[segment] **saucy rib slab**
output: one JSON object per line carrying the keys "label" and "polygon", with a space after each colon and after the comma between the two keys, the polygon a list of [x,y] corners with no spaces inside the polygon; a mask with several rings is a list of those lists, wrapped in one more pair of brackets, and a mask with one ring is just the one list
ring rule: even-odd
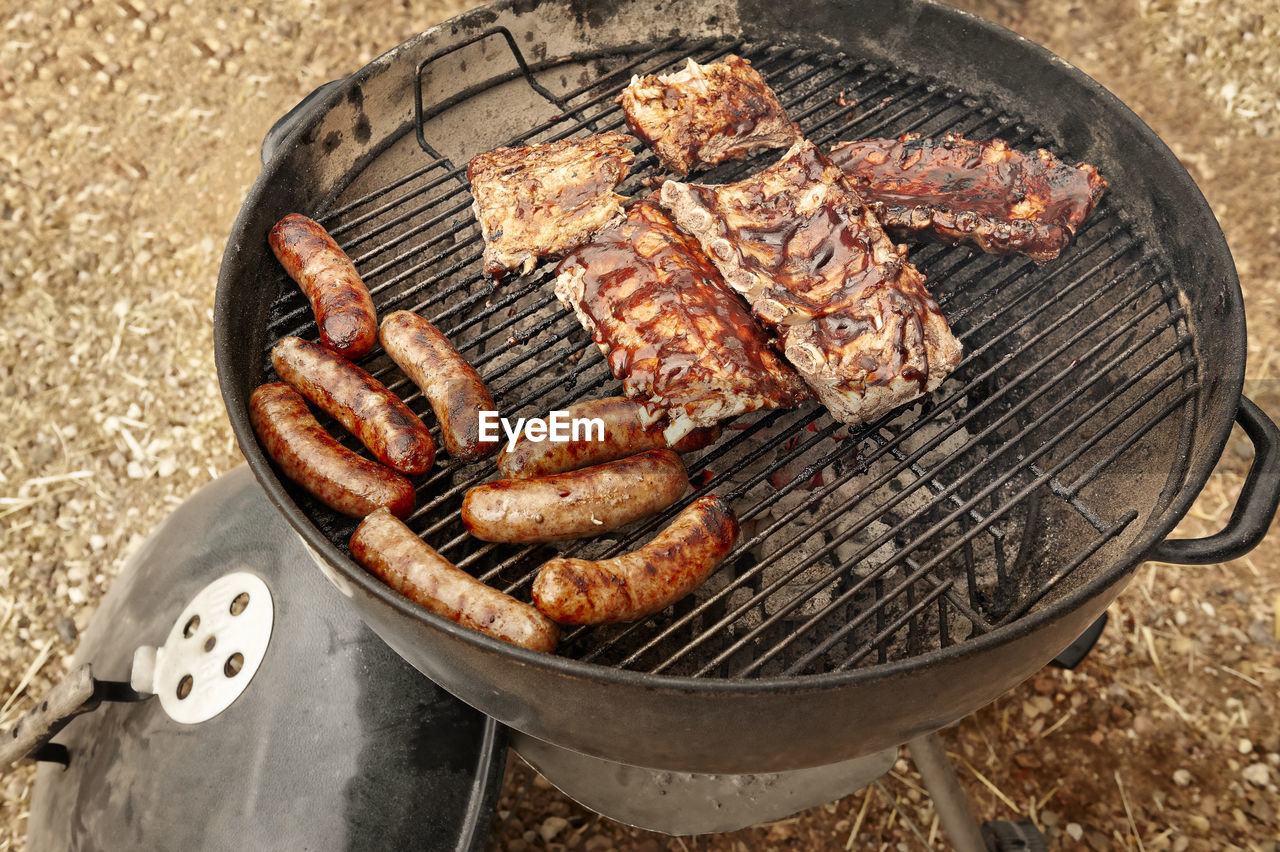
{"label": "saucy rib slab", "polygon": [[648,403],[652,423],[665,414],[671,419],[664,435],[672,444],[692,431],[753,410],[793,407],[804,395],[804,384],[771,347],[770,342],[691,237],[679,232],[654,201],[646,199],[631,206],[624,220],[607,229],[566,258],[559,267],[554,291],[561,302],[575,313],[605,355],[615,378],[621,379],[626,395]]}
{"label": "saucy rib slab", "polygon": [[883,226],[897,237],[923,232],[949,243],[970,242],[990,254],[1022,253],[1042,264],[1057,258],[1071,241],[1108,186],[1095,167],[1081,162],[1073,167],[1041,148],[1032,155],[1013,149],[1004,140],[974,141],[953,133],[934,140],[910,132],[897,139],[868,139],[841,143],[830,150],[829,158],[851,178],[854,187],[875,213]]}
{"label": "saucy rib slab", "polygon": [[772,166],[733,184],[703,185],[666,181],[659,196],[677,224],[696,237],[729,286],[746,298],[754,314],[775,332],[787,358],[836,419],[849,424],[869,421],[936,388],[960,361],[961,350],[938,306],[924,286],[924,277],[905,257],[905,248],[896,247],[840,170],[805,139]]}

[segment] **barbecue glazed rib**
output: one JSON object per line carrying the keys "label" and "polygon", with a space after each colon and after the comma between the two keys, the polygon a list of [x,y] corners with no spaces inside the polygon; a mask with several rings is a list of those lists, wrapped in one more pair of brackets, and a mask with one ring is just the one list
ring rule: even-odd
{"label": "barbecue glazed rib", "polygon": [[972,141],[954,133],[932,140],[910,132],[899,139],[871,139],[841,143],[831,150],[830,159],[852,179],[855,188],[876,214],[883,226],[898,236],[911,232],[930,232],[947,243],[971,242],[991,254],[1022,253],[1041,263],[1058,258],[1097,203],[1108,185],[1094,166],[1081,163],[1071,167],[1042,148],[1033,156],[1010,148],[1004,140]]}
{"label": "barbecue glazed rib", "polygon": [[676,223],[696,237],[731,287],[745,297],[756,315],[775,330],[787,358],[837,420],[847,423],[866,422],[937,387],[960,360],[961,350],[938,307],[924,287],[923,277],[894,245],[838,169],[808,141],[800,141],[775,165],[737,183],[711,186],[666,181],[660,198]]}
{"label": "barbecue glazed rib", "polygon": [[769,346],[769,341],[691,238],[679,232],[653,201],[643,200],[631,207],[624,220],[599,233],[593,241],[572,253],[558,266],[555,293],[566,308],[572,309],[606,356],[614,376],[622,381],[626,395],[644,401],[653,423],[666,414],[671,419],[663,435],[672,444],[693,430],[753,410],[791,407],[806,395],[802,381]]}
{"label": "barbecue glazed rib", "polygon": [[625,146],[634,139],[625,133],[613,132],[582,138],[514,148],[499,148],[473,157],[468,168],[475,213],[485,242],[484,273],[497,280],[512,269],[528,275],[541,257],[559,258],[582,243],[617,215],[624,198],[613,191],[626,177],[635,154]]}
{"label": "barbecue glazed rib", "polygon": [[777,97],[748,60],[730,54],[723,61],[703,66],[688,58],[685,70],[667,75],[636,76],[618,98],[632,132],[654,148],[664,168],[684,176],[694,165],[711,166],[729,159],[742,159],[751,150],[788,147],[799,138],[799,131],[788,118]]}

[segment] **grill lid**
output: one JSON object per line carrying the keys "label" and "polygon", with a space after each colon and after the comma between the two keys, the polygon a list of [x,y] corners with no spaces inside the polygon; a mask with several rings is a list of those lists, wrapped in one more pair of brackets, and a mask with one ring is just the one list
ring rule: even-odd
{"label": "grill lid", "polygon": [[[202,676],[246,685],[220,713],[170,716],[160,699],[105,701],[96,711],[75,718],[56,738],[70,752],[68,765],[40,764],[31,804],[29,843],[32,850],[103,849],[323,849],[398,850],[419,848],[473,852],[481,847],[499,793],[506,756],[505,730],[426,679],[382,642],[311,567],[305,548],[270,504],[248,469],[242,466],[204,487],[180,506],[139,548],[115,580],[78,647],[73,665],[92,663],[95,675],[127,680],[137,646],[162,641],[179,615],[171,649],[197,681],[179,705],[200,700]],[[236,619],[255,618],[256,607],[270,606],[269,641]],[[254,651],[240,642],[262,641],[258,672],[249,672]],[[223,662],[242,652],[245,669],[223,672]],[[155,685],[173,689],[173,681],[160,678]]]}

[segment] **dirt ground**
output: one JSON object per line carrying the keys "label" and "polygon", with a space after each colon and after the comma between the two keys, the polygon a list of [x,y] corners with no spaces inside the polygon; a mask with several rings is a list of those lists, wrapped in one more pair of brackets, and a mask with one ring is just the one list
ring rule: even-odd
{"label": "dirt ground", "polygon": [[[0,333],[0,727],[6,727],[57,681],[101,595],[132,548],[185,496],[240,461],[220,402],[212,363],[211,314],[218,265],[229,226],[258,168],[258,145],[270,124],[316,85],[349,73],[414,33],[461,10],[463,3],[197,2],[0,2],[0,294],[8,316]],[[977,811],[988,818],[1030,818],[1048,832],[1053,849],[1280,849],[1280,535],[1274,534],[1246,559],[1198,569],[1147,563],[1112,608],[1112,622],[1095,653],[1075,672],[1047,670],[943,735]],[[1280,413],[1277,353],[1280,297],[1280,7],[1268,0],[1131,0],[1110,4],[1034,0],[974,0],[963,4],[1051,48],[1117,93],[1165,139],[1196,178],[1226,231],[1242,279],[1250,327],[1248,392],[1272,414]],[[948,848],[909,760],[866,791],[774,824],[722,836],[672,839],[627,829],[570,803],[513,758],[489,845],[494,849],[687,850]],[[1218,529],[1231,511],[1250,453],[1239,435],[1179,532],[1195,536]],[[30,767],[0,775],[0,850],[24,848]]]}

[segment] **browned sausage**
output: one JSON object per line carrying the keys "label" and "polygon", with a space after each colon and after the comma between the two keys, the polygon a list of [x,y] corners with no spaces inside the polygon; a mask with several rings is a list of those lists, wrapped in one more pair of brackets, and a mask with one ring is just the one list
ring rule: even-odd
{"label": "browned sausage", "polygon": [[387,511],[380,509],[363,520],[350,539],[351,555],[364,567],[402,595],[431,611],[464,626],[517,645],[546,652],[553,652],[559,639],[559,628],[533,607],[492,588],[453,565]]}
{"label": "browned sausage", "polygon": [[661,511],[681,497],[689,487],[687,472],[678,455],[669,449],[647,451],[628,458],[565,473],[531,479],[495,481],[472,488],[465,495],[461,511],[464,524],[473,536],[489,542],[542,542],[586,537],[606,532]]}
{"label": "browned sausage", "polygon": [[670,448],[680,453],[694,451],[709,445],[719,438],[720,430],[718,426],[693,430],[674,445],[669,445],[664,436],[661,422],[645,428],[641,418],[643,405],[622,396],[576,403],[563,410],[570,421],[578,418],[601,421],[603,429],[582,430],[579,440],[534,442],[522,437],[513,447],[503,449],[497,461],[498,469],[505,478],[522,479],[564,472],[629,456],[651,449]]}
{"label": "browned sausage", "polygon": [[485,456],[497,449],[501,441],[481,441],[479,431],[479,412],[494,411],[494,401],[479,375],[445,336],[428,321],[409,311],[397,311],[384,318],[380,331],[380,339],[387,353],[422,391],[440,422],[444,444],[450,456],[457,459],[472,460]]}
{"label": "browned sausage", "polygon": [[401,518],[412,512],[415,501],[414,487],[406,478],[383,466],[362,457],[342,446],[320,426],[300,395],[286,383],[270,383],[259,387],[251,394],[249,412],[252,425],[264,449],[285,475],[335,511],[355,517],[364,517],[382,506]]}
{"label": "browned sausage", "polygon": [[321,347],[296,337],[284,337],[272,348],[271,361],[278,375],[306,398],[337,420],[369,449],[379,461],[403,473],[417,475],[429,471],[434,462],[435,448],[428,428],[395,394],[361,368]]}
{"label": "browned sausage", "polygon": [[323,346],[348,359],[358,359],[370,351],[377,340],[377,320],[372,298],[350,259],[318,223],[300,214],[290,213],[273,227],[268,238],[271,248],[289,275],[298,283],[312,305]]}
{"label": "browned sausage", "polygon": [[636,551],[601,561],[566,558],[553,558],[540,568],[531,592],[537,609],[557,622],[568,624],[604,624],[635,620],[659,611],[683,598],[704,582],[732,549],[739,529],[735,515],[718,497],[705,495],[686,507],[657,537]]}

